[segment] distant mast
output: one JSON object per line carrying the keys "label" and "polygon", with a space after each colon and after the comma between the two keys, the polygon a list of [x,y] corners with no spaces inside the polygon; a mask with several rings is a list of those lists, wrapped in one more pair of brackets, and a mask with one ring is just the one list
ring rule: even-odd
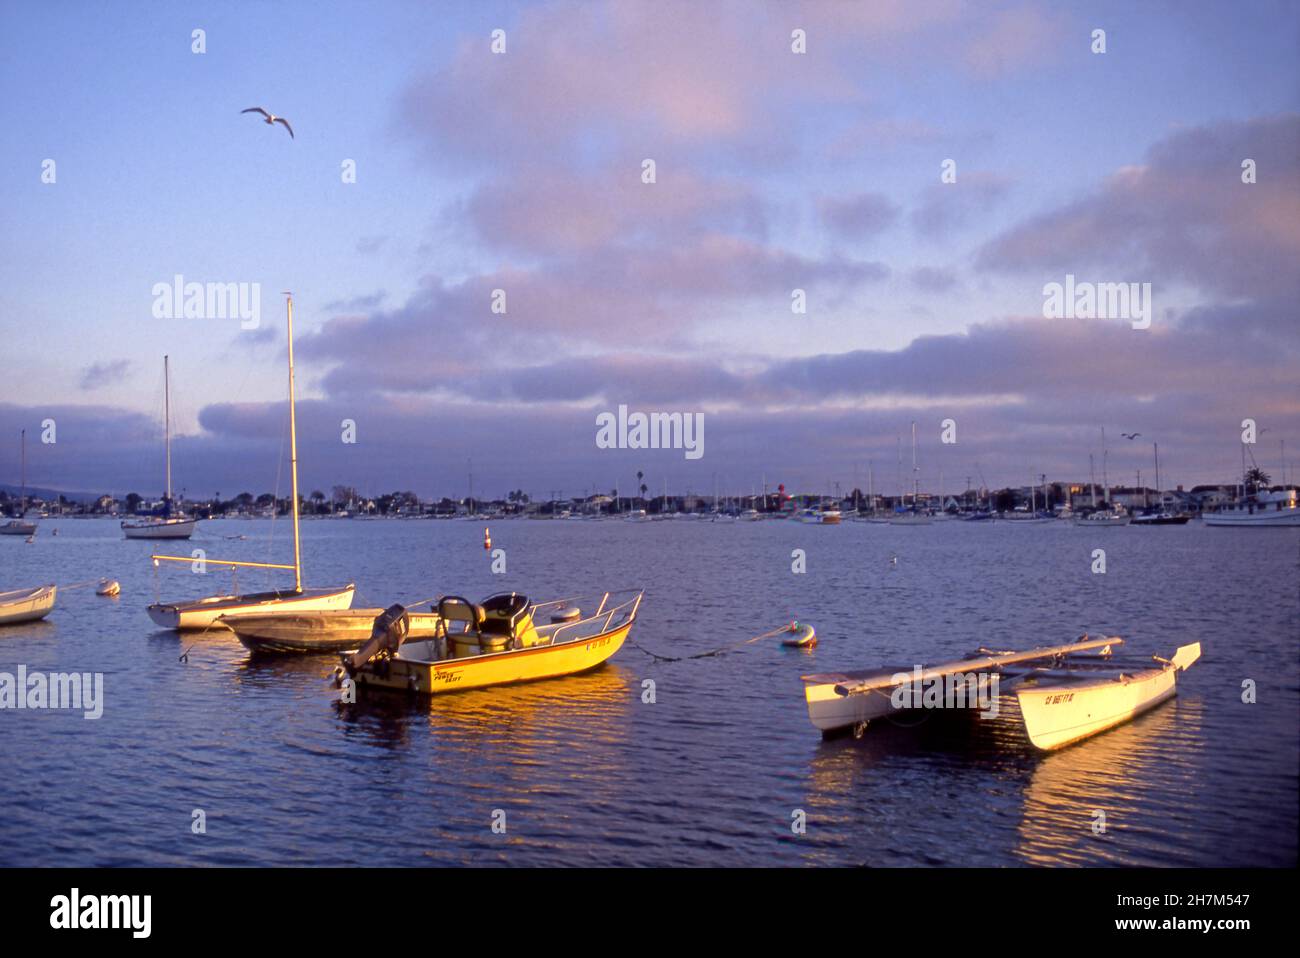
{"label": "distant mast", "polygon": [[26,509],[25,486],[25,428],[20,431],[21,451],[21,488],[20,509],[18,518],[21,520],[25,517]]}
{"label": "distant mast", "polygon": [[1108,452],[1106,444],[1104,426],[1101,430],[1102,437],[1103,453],[1103,478],[1104,500],[1109,508],[1111,504],[1110,499],[1110,491],[1108,479]]}
{"label": "distant mast", "polygon": [[912,437],[912,460],[913,482],[913,508],[919,508],[919,475],[916,456],[916,424],[913,420],[911,423]]}
{"label": "distant mast", "polygon": [[170,399],[169,376],[169,355],[164,355],[164,375],[165,383],[164,390],[165,420],[165,481],[164,516],[171,516],[172,489],[170,444]]}
{"label": "distant mast", "polygon": [[287,325],[288,347],[290,430],[291,452],[292,502],[294,549],[295,592],[302,592],[302,585],[298,497],[299,493],[296,440],[295,384],[293,349],[293,308],[292,293],[286,290],[287,306]]}

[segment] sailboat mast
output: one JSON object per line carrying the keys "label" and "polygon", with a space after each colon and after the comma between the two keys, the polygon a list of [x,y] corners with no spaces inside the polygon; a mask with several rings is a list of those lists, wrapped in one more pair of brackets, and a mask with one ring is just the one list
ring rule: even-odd
{"label": "sailboat mast", "polygon": [[297,452],[296,440],[295,379],[293,351],[293,307],[292,294],[286,291],[287,303],[287,327],[288,349],[291,462],[292,488],[292,505],[294,548],[295,592],[302,592],[302,578],[299,521]]}
{"label": "sailboat mast", "polygon": [[165,354],[164,361],[165,395],[165,494],[164,513],[170,515],[170,505],[172,497],[170,439],[170,399],[169,376],[169,357]]}
{"label": "sailboat mast", "polygon": [[912,465],[914,490],[913,497],[913,506],[919,506],[919,479],[916,456],[916,424],[913,420],[911,424],[912,436]]}
{"label": "sailboat mast", "polygon": [[21,491],[19,519],[24,518],[26,511],[25,484],[25,428],[20,432],[21,438]]}
{"label": "sailboat mast", "polygon": [[1102,427],[1101,434],[1102,434],[1103,456],[1103,476],[1104,498],[1108,506],[1110,505],[1110,491],[1108,479],[1108,451],[1106,445],[1104,427]]}

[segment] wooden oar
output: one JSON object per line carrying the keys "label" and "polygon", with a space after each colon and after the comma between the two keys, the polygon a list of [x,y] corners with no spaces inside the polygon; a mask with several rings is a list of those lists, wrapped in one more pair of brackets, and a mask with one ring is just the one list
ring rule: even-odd
{"label": "wooden oar", "polygon": [[941,678],[956,673],[996,669],[1008,664],[1030,661],[1059,655],[1122,644],[1124,640],[1115,636],[1035,649],[1024,652],[1013,652],[960,660],[929,667],[920,672],[899,673],[835,685],[834,691],[837,695],[846,696],[892,687],[903,684],[895,680],[894,675],[906,675],[905,683],[923,682]]}

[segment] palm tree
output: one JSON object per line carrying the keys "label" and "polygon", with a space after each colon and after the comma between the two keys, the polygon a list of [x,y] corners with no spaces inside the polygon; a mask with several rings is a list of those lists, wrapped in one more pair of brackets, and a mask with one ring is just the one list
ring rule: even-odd
{"label": "palm tree", "polygon": [[1257,466],[1254,466],[1246,472],[1245,480],[1249,492],[1254,492],[1263,487],[1267,487],[1270,483],[1270,476]]}

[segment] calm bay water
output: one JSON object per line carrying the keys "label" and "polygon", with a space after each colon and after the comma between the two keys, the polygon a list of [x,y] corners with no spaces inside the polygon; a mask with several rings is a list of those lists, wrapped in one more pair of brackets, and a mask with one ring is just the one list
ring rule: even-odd
{"label": "calm bay water", "polygon": [[[153,599],[194,597],[229,585],[229,573],[150,568],[149,552],[205,549],[209,557],[284,562],[292,549],[287,522],[207,521],[188,545],[124,541],[113,521],[45,520],[37,542],[0,541],[0,589],[111,576],[123,584],[120,599],[97,598],[89,587],[63,591],[47,622],[0,629],[0,670],[105,672],[105,712],[98,722],[68,712],[0,711],[0,865],[360,864],[667,865],[1018,865],[1022,864],[1295,865],[1300,743],[1300,531],[1186,528],[1106,529],[954,522],[911,528],[851,523],[829,528],[785,523],[510,521],[492,525],[493,545],[507,550],[507,574],[492,575],[481,523],[450,521],[303,522],[307,585],[358,584],[357,606],[517,589],[538,600],[637,585],[648,590],[631,640],[664,655],[683,655],[739,641],[795,618],[815,625],[822,645],[811,653],[762,642],[721,657],[665,664],[627,646],[599,671],[567,679],[450,695],[419,704],[390,695],[343,707],[326,679],[332,658],[250,659],[236,640],[212,632],[196,638],[156,630],[143,609]],[[863,738],[823,741],[807,720],[798,676],[805,672],[947,658],[983,644],[1010,648],[1069,641],[1084,631],[1124,635],[1132,652],[1169,656],[1179,644],[1201,640],[1204,658],[1180,678],[1178,698],[1128,725],[1056,754],[1033,754],[1008,722],[977,728],[933,720],[916,729],[874,725]],[[791,550],[806,550],[807,574],[791,574]],[[1107,574],[1091,573],[1093,548],[1107,550]],[[207,834],[191,834],[192,810],[206,811]],[[1257,683],[1258,704],[1241,703],[1244,679]],[[807,812],[807,834],[791,833],[793,810]],[[262,573],[240,576],[241,589],[265,587]],[[506,811],[506,835],[490,829],[495,809]],[[641,702],[645,678],[655,681],[656,703]],[[1106,834],[1093,834],[1096,811],[1105,811]]]}

